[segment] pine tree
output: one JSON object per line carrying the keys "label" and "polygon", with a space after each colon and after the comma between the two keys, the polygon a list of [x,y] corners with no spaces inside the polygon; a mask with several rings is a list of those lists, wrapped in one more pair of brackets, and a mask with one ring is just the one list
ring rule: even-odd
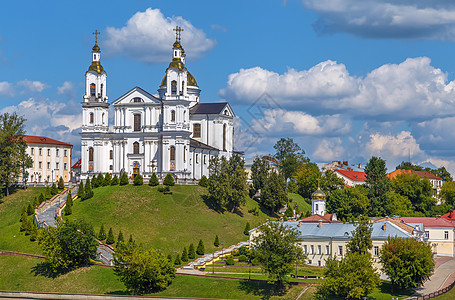
{"label": "pine tree", "polygon": [[28,215],[27,214],[27,206],[24,205],[21,212],[20,222],[22,222],[26,219]]}
{"label": "pine tree", "polygon": [[111,181],[110,185],[112,186],[119,185],[119,180],[117,176],[118,175],[114,175],[114,176]]}
{"label": "pine tree", "polygon": [[63,178],[60,176],[58,183],[58,188],[59,190],[63,190],[65,188]]}
{"label": "pine tree", "polygon": [[186,247],[184,247],[182,252],[181,261],[184,262],[188,262],[188,255]]}
{"label": "pine tree", "polygon": [[154,173],[153,173],[149,180],[149,186],[155,186],[159,185],[159,181],[157,175]]}
{"label": "pine tree", "polygon": [[35,196],[34,198],[33,205],[34,207],[38,207],[41,203],[40,204],[39,196]]}
{"label": "pine tree", "polygon": [[34,209],[32,203],[28,203],[30,204],[27,206],[27,215],[29,216],[34,214]]}
{"label": "pine tree", "polygon": [[133,183],[136,187],[137,186],[143,185],[143,177],[139,174],[137,175],[136,175],[133,181]]}
{"label": "pine tree", "polygon": [[103,175],[101,174],[103,173],[99,173],[97,177],[97,187],[104,186],[104,181],[105,179]]}
{"label": "pine tree", "polygon": [[172,256],[170,253],[167,257],[167,260],[170,262],[172,262]]}
{"label": "pine tree", "polygon": [[22,221],[20,228],[21,233],[23,230],[25,233],[25,235],[29,235],[30,229],[31,231],[32,224],[31,220],[27,217]]}
{"label": "pine tree", "polygon": [[45,198],[44,194],[42,192],[39,196],[39,198],[38,198],[40,203],[39,204],[43,203],[46,199]]}
{"label": "pine tree", "polygon": [[249,235],[250,228],[251,230],[250,225],[250,224],[251,223],[247,222],[244,230],[244,235],[248,235],[247,236]]}
{"label": "pine tree", "polygon": [[178,266],[181,265],[181,262],[179,254],[177,254],[174,261],[174,265]]}
{"label": "pine tree", "polygon": [[84,200],[89,199],[93,197],[94,193],[92,189],[92,186],[89,178],[88,177],[86,183],[85,187],[85,191]]}
{"label": "pine tree", "polygon": [[98,238],[100,241],[104,241],[106,239],[106,235],[104,227],[104,224],[102,224],[100,228],[100,230],[98,234]]}
{"label": "pine tree", "polygon": [[85,188],[82,180],[81,180],[79,185],[77,195],[80,199],[84,199],[85,192]]}
{"label": "pine tree", "polygon": [[204,245],[202,239],[200,239],[200,240],[197,247],[196,252],[199,255],[204,255],[205,251]]}
{"label": "pine tree", "polygon": [[112,177],[110,173],[106,173],[104,179],[103,186],[107,186],[112,184],[111,183]]}
{"label": "pine tree", "polygon": [[121,177],[120,180],[120,184],[121,186],[128,185],[129,183],[129,181],[128,176],[126,172],[124,172]]}
{"label": "pine tree", "polygon": [[57,187],[55,183],[53,183],[51,189],[51,193],[52,197],[53,195],[57,195],[59,192]]}
{"label": "pine tree", "polygon": [[134,241],[132,237],[132,234],[130,234],[128,242],[128,244],[130,244],[134,243]]}
{"label": "pine tree", "polygon": [[32,242],[37,240],[38,235],[39,231],[38,233],[38,228],[35,222],[31,222],[29,231],[30,237],[30,241],[32,241]]}
{"label": "pine tree", "polygon": [[106,241],[106,243],[110,245],[115,243],[115,239],[112,228],[110,228],[108,234]]}
{"label": "pine tree", "polygon": [[45,189],[44,195],[46,199],[50,199],[52,197],[51,188],[47,185]]}
{"label": "pine tree", "polygon": [[124,239],[122,231],[120,229],[119,234],[117,240],[117,245],[122,244],[120,243],[124,243]]}
{"label": "pine tree", "polygon": [[214,245],[215,247],[219,247],[220,243],[218,235],[217,234],[215,238]]}
{"label": "pine tree", "polygon": [[68,203],[68,200],[65,205],[64,212],[65,215],[71,215],[72,213],[72,202]]}
{"label": "pine tree", "polygon": [[167,174],[163,182],[164,185],[169,186],[174,186],[175,184],[173,176],[171,174]]}
{"label": "pine tree", "polygon": [[206,176],[204,175],[203,175],[200,180],[198,184],[200,185],[198,186],[207,187],[208,187],[208,180]]}
{"label": "pine tree", "polygon": [[195,259],[196,257],[196,255],[194,245],[192,242],[189,247],[188,254],[188,258],[191,259]]}

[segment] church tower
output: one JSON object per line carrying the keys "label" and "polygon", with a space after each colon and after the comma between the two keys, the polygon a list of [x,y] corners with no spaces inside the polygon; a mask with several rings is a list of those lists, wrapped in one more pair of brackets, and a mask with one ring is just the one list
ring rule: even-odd
{"label": "church tower", "polygon": [[100,62],[100,57],[101,53],[100,48],[97,43],[97,37],[99,32],[95,30],[95,44],[92,50],[92,62],[85,74],[86,82],[85,94],[83,97],[84,100],[82,104],[83,111],[82,132],[108,132],[108,113],[109,107],[108,98],[106,95],[106,79],[107,75]]}
{"label": "church tower", "polygon": [[317,215],[324,216],[326,212],[326,197],[325,193],[321,190],[318,182],[318,188],[312,195],[312,215],[319,214]]}

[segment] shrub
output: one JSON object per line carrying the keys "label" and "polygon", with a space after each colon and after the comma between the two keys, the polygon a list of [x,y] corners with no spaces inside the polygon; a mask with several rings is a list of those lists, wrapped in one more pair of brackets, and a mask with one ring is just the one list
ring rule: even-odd
{"label": "shrub", "polygon": [[179,254],[177,254],[174,261],[174,265],[178,266],[181,265],[181,262]]}
{"label": "shrub", "polygon": [[39,196],[35,196],[34,198],[33,205],[34,207],[38,207],[41,203],[39,202],[40,200],[39,201]]}
{"label": "shrub", "polygon": [[125,172],[121,175],[120,180],[120,184],[121,186],[128,185],[129,183],[129,181],[128,176],[126,172]]}
{"label": "shrub", "polygon": [[232,256],[236,257],[240,255],[238,250],[234,250],[232,251],[231,252],[231,256]]}
{"label": "shrub", "polygon": [[84,197],[85,191],[84,185],[82,179],[79,185],[77,196],[81,199],[85,198]]}
{"label": "shrub", "polygon": [[252,260],[252,264],[253,266],[257,266],[260,265],[260,262],[258,258],[257,257]]}
{"label": "shrub", "polygon": [[65,206],[63,211],[66,216],[71,215],[72,213],[72,204],[67,202]]}
{"label": "shrub", "polygon": [[103,185],[104,186],[106,186],[111,185],[112,175],[110,173],[106,173],[104,178]]}
{"label": "shrub", "polygon": [[181,261],[184,262],[188,262],[188,255],[186,247],[185,246],[182,252]]}
{"label": "shrub", "polygon": [[200,239],[200,240],[197,247],[196,252],[199,255],[204,255],[205,251],[204,245],[202,239]]}
{"label": "shrub", "polygon": [[38,198],[40,203],[38,204],[40,204],[46,200],[44,195],[42,192],[39,196],[39,198]]}
{"label": "shrub", "polygon": [[214,246],[217,247],[219,247],[220,243],[218,235],[216,235],[214,242]]}
{"label": "shrub", "polygon": [[106,235],[104,227],[104,224],[102,224],[100,230],[98,234],[98,236],[97,236],[100,241],[104,241],[106,239]]}
{"label": "shrub", "polygon": [[143,177],[139,174],[137,175],[136,175],[133,181],[133,183],[136,187],[137,186],[143,185]]}
{"label": "shrub", "polygon": [[167,260],[170,262],[172,262],[172,256],[170,253],[167,257]]}
{"label": "shrub", "polygon": [[52,197],[53,195],[57,195],[59,192],[59,191],[55,183],[53,183],[51,189],[51,193]]}
{"label": "shrub", "polygon": [[27,206],[24,205],[21,212],[20,222],[23,222],[27,217]]}
{"label": "shrub", "polygon": [[170,190],[170,186],[159,186],[158,189],[159,192],[169,192]]}
{"label": "shrub", "polygon": [[250,224],[251,223],[247,222],[245,227],[244,230],[243,234],[248,236],[249,234],[250,228],[251,230],[250,225]]}
{"label": "shrub", "polygon": [[34,209],[32,205],[32,203],[29,203],[28,207],[27,205],[27,215],[29,216],[34,214]]}
{"label": "shrub", "polygon": [[248,189],[249,196],[252,200],[253,198],[253,197],[256,193],[256,191],[253,186],[250,186],[249,191]]}
{"label": "shrub", "polygon": [[163,182],[164,185],[169,186],[174,186],[175,184],[173,176],[171,174],[167,174]]}
{"label": "shrub", "polygon": [[235,265],[235,262],[232,256],[230,256],[225,260],[225,264],[228,265]]}
{"label": "shrub", "polygon": [[198,186],[204,187],[208,187],[208,180],[206,176],[204,175],[203,175],[200,180],[198,184],[200,185]]}
{"label": "shrub", "polygon": [[257,207],[256,206],[255,208],[248,210],[248,212],[255,216],[258,216],[259,215],[259,211]]}
{"label": "shrub", "polygon": [[58,188],[59,190],[63,190],[65,188],[63,178],[60,176],[58,183]]}
{"label": "shrub", "polygon": [[117,176],[118,175],[114,175],[114,176],[111,181],[110,185],[112,186],[119,185],[119,180]]}
{"label": "shrub", "polygon": [[241,246],[238,251],[239,251],[239,255],[241,256],[242,255],[246,255],[244,256],[248,255],[248,248],[244,246]]}
{"label": "shrub", "polygon": [[106,243],[110,245],[115,243],[115,239],[112,228],[110,228],[108,234],[106,241]]}
{"label": "shrub", "polygon": [[45,189],[44,195],[46,199],[50,199],[52,197],[51,188],[47,185]]}
{"label": "shrub", "polygon": [[86,183],[85,187],[85,191],[84,195],[83,200],[85,200],[89,199],[93,197],[94,193],[92,189],[91,183],[89,178],[88,177]]}
{"label": "shrub", "polygon": [[104,186],[104,183],[105,179],[103,175],[101,174],[103,173],[99,173],[97,177],[97,184],[98,186],[96,187]]}
{"label": "shrub", "polygon": [[125,241],[124,240],[124,239],[122,231],[120,229],[119,234],[117,240],[117,246]]}
{"label": "shrub", "polygon": [[188,254],[188,258],[191,259],[195,259],[196,257],[196,255],[194,245],[192,242],[189,247]]}
{"label": "shrub", "polygon": [[155,186],[159,185],[159,181],[157,175],[154,173],[153,173],[149,180],[149,186]]}
{"label": "shrub", "polygon": [[238,257],[238,261],[241,262],[247,262],[247,260],[248,260],[246,255],[241,255]]}
{"label": "shrub", "polygon": [[128,244],[130,244],[134,243],[134,241],[132,237],[132,234],[130,234],[128,242]]}
{"label": "shrub", "polygon": [[31,225],[29,231],[30,237],[30,241],[32,241],[32,242],[37,240],[38,236],[39,233],[38,228],[35,222],[33,221],[32,220]]}

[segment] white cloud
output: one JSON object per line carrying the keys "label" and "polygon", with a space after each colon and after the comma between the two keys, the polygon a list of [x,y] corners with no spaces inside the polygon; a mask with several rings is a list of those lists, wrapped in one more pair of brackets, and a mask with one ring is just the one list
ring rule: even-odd
{"label": "white cloud", "polygon": [[5,81],[1,82],[0,83],[0,96],[8,97],[12,97],[14,94],[14,88],[12,83]]}
{"label": "white cloud", "polygon": [[312,156],[316,161],[330,161],[343,159],[345,154],[345,150],[342,144],[342,138],[323,138],[315,150],[313,151]]}
{"label": "white cloud", "polygon": [[190,59],[196,58],[215,47],[216,41],[207,38],[205,33],[200,29],[195,28],[190,22],[179,16],[165,17],[159,9],[148,8],[147,11],[135,13],[127,22],[126,26],[120,28],[108,27],[106,30],[107,34],[107,38],[104,44],[105,50],[108,55],[121,55],[131,57],[147,63],[160,63],[169,61],[172,53],[170,49],[175,40],[175,33],[172,29],[177,25],[183,28],[182,37],[182,45]]}
{"label": "white cloud", "polygon": [[49,87],[46,84],[40,81],[31,81],[26,79],[26,80],[19,81],[17,84],[17,86],[24,88],[30,91],[31,92],[42,92],[45,88]]}
{"label": "white cloud", "polygon": [[73,83],[69,81],[65,81],[61,87],[57,87],[57,93],[58,95],[71,94],[74,92],[74,87]]}
{"label": "white cloud", "polygon": [[302,0],[304,7],[315,12],[319,15],[319,19],[313,26],[318,33],[331,33],[344,32],[365,38],[419,39],[430,40],[455,40],[455,3],[443,0],[428,1],[424,0],[352,0]]}

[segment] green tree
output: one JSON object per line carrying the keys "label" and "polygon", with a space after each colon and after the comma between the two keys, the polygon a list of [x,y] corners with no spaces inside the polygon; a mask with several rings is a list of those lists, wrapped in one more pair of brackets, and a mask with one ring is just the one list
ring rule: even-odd
{"label": "green tree", "polygon": [[44,195],[45,194],[41,193],[40,192],[39,199],[40,204],[44,202],[46,200]]}
{"label": "green tree", "polygon": [[181,259],[182,262],[188,262],[189,258],[188,260],[188,255],[186,247],[184,247],[182,252]]}
{"label": "green tree", "polygon": [[309,162],[299,167],[294,175],[294,178],[296,182],[297,188],[298,193],[303,197],[307,199],[311,199],[312,194],[318,187],[318,181],[321,177],[321,173],[318,166],[314,163]]}
{"label": "green tree", "polygon": [[380,252],[380,259],[384,273],[390,278],[393,286],[404,288],[414,288],[420,286],[424,281],[428,280],[433,273],[434,265],[433,255],[431,246],[429,243],[413,239],[407,239],[396,237],[390,237],[383,245]]}
{"label": "green tree", "polygon": [[174,265],[179,266],[181,265],[181,262],[179,254],[177,254],[174,261]]}
{"label": "green tree", "polygon": [[432,171],[432,173],[442,178],[444,180],[442,181],[448,182],[453,181],[453,179],[451,175],[446,169],[444,166]]}
{"label": "green tree", "polygon": [[60,192],[59,191],[56,184],[54,182],[51,187],[51,193],[52,195],[56,195]]}
{"label": "green tree", "polygon": [[34,207],[33,207],[32,203],[29,203],[28,207],[27,205],[27,214],[28,216],[33,215],[35,211],[34,212]]}
{"label": "green tree", "polygon": [[110,184],[112,186],[119,185],[119,180],[117,176],[118,175],[114,175]]}
{"label": "green tree", "polygon": [[106,244],[109,244],[110,245],[115,243],[115,239],[112,228],[110,228],[108,232],[107,238],[106,240]]}
{"label": "green tree", "polygon": [[109,173],[106,173],[104,178],[103,185],[104,186],[106,186],[111,185],[112,177],[113,176]]}
{"label": "green tree", "polygon": [[149,180],[149,186],[155,186],[159,185],[159,181],[157,175],[154,173],[153,173]]}
{"label": "green tree", "polygon": [[40,204],[39,196],[35,196],[33,202],[33,207],[38,207],[41,203]]}
{"label": "green tree", "polygon": [[258,228],[258,235],[253,239],[253,243],[256,255],[259,261],[261,267],[268,275],[269,280],[274,281],[281,286],[288,279],[287,275],[291,272],[295,264],[305,259],[305,255],[303,253],[301,248],[298,244],[298,231],[280,222],[269,222],[262,225]]}
{"label": "green tree", "polygon": [[199,181],[198,185],[202,187],[208,187],[208,180],[206,176],[204,174]]}
{"label": "green tree", "polygon": [[369,253],[373,246],[372,242],[371,235],[373,229],[368,217],[362,216],[356,225],[356,229],[352,232],[352,236],[346,245],[347,249],[350,253],[355,253],[364,254]]}
{"label": "green tree", "polygon": [[114,254],[114,272],[125,285],[125,287],[135,295],[163,290],[170,285],[175,277],[175,270],[165,255],[152,249],[144,251],[142,247],[132,243],[122,243],[116,250]]}
{"label": "green tree", "polygon": [[255,158],[251,167],[251,180],[252,180],[255,191],[262,190],[269,176],[269,172],[271,171],[271,167],[269,162],[267,159],[263,158],[255,157]]}
{"label": "green tree", "polygon": [[288,178],[293,176],[300,165],[309,161],[305,156],[305,152],[295,143],[292,138],[282,138],[273,146],[276,151],[274,158],[277,160],[280,171],[286,182]]}
{"label": "green tree", "polygon": [[261,204],[268,208],[273,212],[275,212],[284,206],[288,201],[287,193],[286,188],[286,183],[283,177],[274,171],[271,171],[270,175],[265,182],[263,187],[261,191]]}
{"label": "green tree", "polygon": [[130,244],[135,243],[132,237],[132,234],[130,234],[128,242]]}
{"label": "green tree", "polygon": [[250,225],[250,224],[248,221],[245,226],[243,234],[248,236],[249,234],[250,228],[251,230]]}
{"label": "green tree", "polygon": [[451,181],[447,181],[449,182],[444,182],[444,183],[441,188],[441,190],[439,196],[442,201],[443,202],[452,206],[454,206],[455,202],[455,182]]}
{"label": "green tree", "polygon": [[340,187],[343,187],[345,183],[343,179],[339,178],[333,171],[329,170],[327,170],[322,174],[320,182],[320,188],[325,192],[328,197],[330,197],[333,192],[340,189]]}
{"label": "green tree", "polygon": [[63,190],[65,187],[64,182],[62,177],[60,176],[58,183],[58,188],[59,190]]}
{"label": "green tree", "polygon": [[135,186],[139,186],[143,185],[143,177],[139,174],[137,175],[136,175],[133,181],[133,183]]}
{"label": "green tree", "polygon": [[104,224],[102,224],[100,228],[100,230],[98,234],[98,238],[100,241],[104,241],[106,239],[106,235],[104,227]]}
{"label": "green tree", "polygon": [[416,213],[414,211],[413,206],[411,202],[408,198],[409,197],[403,196],[401,195],[392,190],[390,190],[388,195],[389,203],[389,210],[390,214],[396,216],[396,215],[404,217],[405,216],[416,216]]}
{"label": "green tree", "polygon": [[218,235],[217,234],[214,241],[214,245],[215,247],[219,247],[220,243]]}
{"label": "green tree", "polygon": [[[52,196],[51,188],[47,185],[46,184],[46,186],[44,194],[46,199],[50,199]],[[47,181],[46,183],[47,184]]]}
{"label": "green tree", "polygon": [[388,193],[390,190],[390,181],[386,175],[387,174],[387,170],[385,161],[380,158],[376,157],[372,157],[369,161],[365,167],[366,179],[366,185],[368,189],[368,196],[370,203],[369,216],[384,216],[389,214],[388,210],[389,204]]}
{"label": "green tree", "polygon": [[15,182],[19,176],[22,176],[24,183],[28,175],[26,171],[28,168],[32,167],[33,161],[29,155],[26,152],[27,145],[24,140],[25,130],[25,119],[15,113],[11,114],[5,113],[0,115],[0,186],[5,186],[7,197],[9,194],[9,188],[13,182]]}
{"label": "green tree", "polygon": [[85,195],[85,189],[83,181],[81,180],[79,185],[77,194],[78,198],[83,200]]}
{"label": "green tree", "polygon": [[120,244],[124,243],[124,239],[122,231],[120,230],[118,235],[117,242],[117,248],[119,245]]}
{"label": "green tree", "polygon": [[129,181],[128,176],[126,172],[123,172],[123,173],[120,178],[120,184],[121,186],[128,185],[129,183]]}
{"label": "green tree", "polygon": [[89,178],[87,178],[85,186],[84,196],[83,200],[86,200],[92,198],[94,195],[94,193],[92,189],[92,185]]}
{"label": "green tree", "polygon": [[204,255],[205,253],[205,249],[202,239],[200,239],[200,240],[197,247],[196,252],[199,255]]}
{"label": "green tree", "polygon": [[97,177],[97,187],[104,186],[105,178],[102,173],[99,173]]}
{"label": "green tree", "polygon": [[358,185],[351,188],[346,188],[340,189],[333,191],[331,195],[327,200],[327,211],[331,213],[335,213],[339,219],[346,219],[348,220],[357,218],[362,215],[366,215],[368,213],[369,207],[368,190],[364,186]]}
{"label": "green tree", "polygon": [[39,231],[37,226],[35,222],[33,221],[32,220],[29,232],[30,236],[30,241],[34,242],[35,241],[38,239]]}
{"label": "green tree", "polygon": [[66,202],[64,210],[64,214],[67,215],[71,215],[72,213],[72,208],[73,204],[71,191],[69,190],[68,189],[67,199],[66,197]]}
{"label": "green tree", "polygon": [[25,217],[23,214],[21,217],[21,221],[20,232],[24,232],[24,230],[27,236],[32,224],[32,223],[25,213]]}
{"label": "green tree", "polygon": [[173,186],[175,185],[174,178],[171,174],[167,174],[164,179],[163,184],[166,186]]}
{"label": "green tree", "polygon": [[433,198],[433,191],[432,186],[428,178],[422,178],[416,174],[408,173],[403,173],[396,176],[391,182],[391,186],[394,191],[399,194],[408,198],[411,202],[415,210],[424,213],[429,213],[435,204],[435,200]]}
{"label": "green tree", "polygon": [[191,243],[189,247],[188,254],[188,258],[191,259],[195,259],[196,257],[195,248],[193,243]]}

